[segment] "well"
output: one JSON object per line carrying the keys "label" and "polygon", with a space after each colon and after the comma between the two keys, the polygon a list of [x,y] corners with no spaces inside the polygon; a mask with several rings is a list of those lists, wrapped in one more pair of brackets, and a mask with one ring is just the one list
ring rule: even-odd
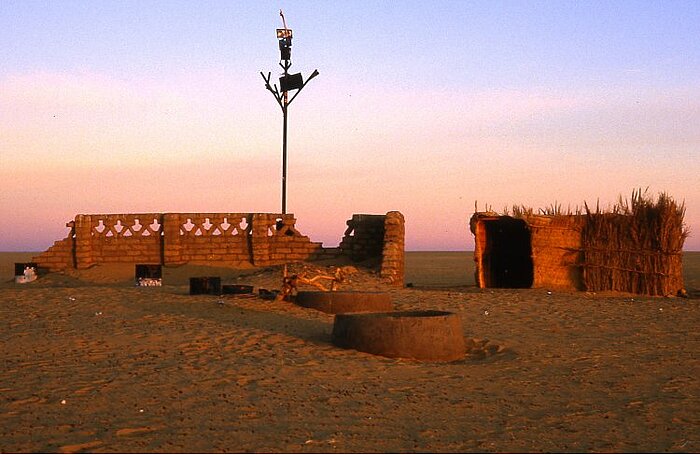
{"label": "well", "polygon": [[332,335],[333,343],[340,347],[393,358],[407,358],[425,361],[452,361],[464,359],[466,350],[461,320],[457,314],[443,311],[407,311],[403,312],[375,313],[358,313],[336,314]]}
{"label": "well", "polygon": [[323,291],[299,291],[295,299],[295,303],[306,308],[312,308],[324,312],[333,314],[346,313],[371,312],[382,312],[393,311],[394,308],[389,294],[382,292],[340,291],[325,292]]}

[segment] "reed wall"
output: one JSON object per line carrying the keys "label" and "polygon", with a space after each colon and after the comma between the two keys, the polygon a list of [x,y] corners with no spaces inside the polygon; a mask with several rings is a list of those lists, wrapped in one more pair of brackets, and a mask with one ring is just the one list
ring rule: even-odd
{"label": "reed wall", "polygon": [[662,193],[657,200],[653,201],[640,192],[634,192],[630,201],[620,201],[610,213],[587,211],[586,222],[582,237],[584,277],[586,288],[591,291],[610,290],[652,295],[684,295],[682,265],[682,248],[688,233],[683,221],[685,210],[684,205],[676,203],[673,199]]}

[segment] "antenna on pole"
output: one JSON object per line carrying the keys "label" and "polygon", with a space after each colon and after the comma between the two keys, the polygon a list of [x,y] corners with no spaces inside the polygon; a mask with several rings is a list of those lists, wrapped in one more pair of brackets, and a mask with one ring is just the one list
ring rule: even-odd
{"label": "antenna on pole", "polygon": [[[259,72],[265,82],[265,88],[272,93],[281,108],[283,116],[282,161],[282,213],[286,215],[286,188],[287,166],[287,137],[288,107],[308,82],[319,74],[318,70],[314,70],[312,74],[304,81],[301,73],[289,74],[289,69],[291,65],[292,30],[287,27],[286,21],[282,10],[280,8],[280,15],[283,25],[283,29],[276,29],[276,34],[279,42],[280,58],[279,64],[284,71],[283,75],[279,78],[279,87],[275,84],[270,85],[271,75],[269,71],[266,77],[263,72]],[[292,90],[297,90],[290,99],[287,93]]]}
{"label": "antenna on pole", "polygon": [[288,29],[286,23],[283,12],[280,8],[280,17],[281,17],[284,29],[286,30]]}

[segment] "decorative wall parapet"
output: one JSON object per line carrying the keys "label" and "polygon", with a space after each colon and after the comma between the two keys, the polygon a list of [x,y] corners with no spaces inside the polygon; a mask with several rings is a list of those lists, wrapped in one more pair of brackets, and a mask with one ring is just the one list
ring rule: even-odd
{"label": "decorative wall parapet", "polygon": [[324,248],[320,242],[313,242],[296,229],[296,219],[293,214],[255,213],[152,213],[130,214],[81,214],[66,225],[72,229],[65,239],[58,241],[49,249],[33,259],[41,268],[56,271],[72,268],[83,269],[102,263],[148,263],[168,265],[223,263],[230,265],[246,263],[261,267],[301,261],[309,261],[345,256],[355,261],[374,260],[381,268],[381,274],[388,282],[403,284],[403,216],[398,212],[390,212],[386,215],[354,215],[347,223],[348,227],[339,248]]}

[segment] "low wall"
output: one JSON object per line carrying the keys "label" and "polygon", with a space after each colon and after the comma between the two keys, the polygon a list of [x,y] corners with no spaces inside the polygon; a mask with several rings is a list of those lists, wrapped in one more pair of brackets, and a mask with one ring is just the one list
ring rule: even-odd
{"label": "low wall", "polygon": [[347,223],[348,227],[339,248],[324,248],[320,242],[313,242],[295,228],[296,220],[293,214],[247,213],[163,213],[78,215],[66,225],[72,229],[65,239],[55,242],[51,248],[33,259],[40,268],[57,271],[69,268],[85,269],[101,263],[149,263],[165,265],[224,263],[230,265],[248,263],[257,266],[268,266],[300,261],[310,261],[345,256],[357,262],[375,258],[378,262],[381,276],[388,282],[403,286],[404,236],[404,218],[399,212],[390,212],[385,215],[354,215]]}

